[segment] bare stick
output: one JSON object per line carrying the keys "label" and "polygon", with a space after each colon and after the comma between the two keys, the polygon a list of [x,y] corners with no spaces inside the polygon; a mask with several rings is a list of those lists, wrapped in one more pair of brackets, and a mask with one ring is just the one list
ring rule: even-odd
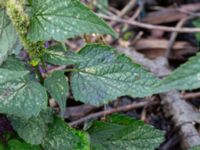
{"label": "bare stick", "polygon": [[200,92],[195,92],[197,93],[186,93],[182,95],[182,98],[187,99],[197,98],[200,97]]}
{"label": "bare stick", "polygon": [[103,111],[91,114],[87,116],[73,122],[69,123],[69,125],[74,126],[82,123],[93,118],[95,118],[111,114],[119,112],[123,112],[128,111],[134,109],[140,108],[148,105],[149,104],[151,103],[148,101],[144,101],[142,102],[129,104],[129,105],[122,106],[117,108],[113,108],[108,110]]}
{"label": "bare stick", "polygon": [[[168,58],[170,54],[172,48],[177,37],[178,33],[179,32],[173,32],[170,37],[169,43],[165,53],[165,57]],[[187,17],[188,18],[184,18],[179,21],[176,26],[176,29],[181,29],[182,27],[189,18]]]}
{"label": "bare stick", "polygon": [[200,28],[180,28],[176,29],[178,28],[164,26],[156,25],[147,24],[143,23],[133,20],[132,21],[123,19],[116,17],[112,16],[112,17],[101,14],[97,14],[101,17],[105,19],[112,20],[119,22],[124,23],[135,26],[146,29],[152,30],[156,29],[157,30],[161,30],[167,32],[173,32],[188,33],[195,33],[200,32]]}
{"label": "bare stick", "polygon": [[183,100],[180,95],[177,91],[170,91],[170,92],[162,94],[160,94],[160,95],[162,99],[162,103],[164,107],[164,112],[166,116],[167,117],[172,118],[172,120],[175,124],[176,127],[180,129],[179,132],[179,133],[182,138],[182,140],[181,145],[183,149],[187,149],[200,144],[200,136],[197,130],[194,126],[195,123],[199,122],[200,118],[199,112],[197,111],[190,105]]}
{"label": "bare stick", "polygon": [[119,17],[122,17],[123,16],[135,6],[136,2],[136,0],[130,0],[130,1],[122,10],[119,15]]}
{"label": "bare stick", "polygon": [[136,20],[138,16],[139,16],[141,12],[143,7],[139,7],[133,15],[129,20]]}
{"label": "bare stick", "polygon": [[[120,17],[122,17],[135,6],[136,2],[136,0],[130,0],[128,4],[126,4],[126,5],[122,10],[122,12],[121,10],[117,16]],[[116,21],[115,23],[113,19],[113,23],[112,21],[111,24],[113,26],[115,26]]]}
{"label": "bare stick", "polygon": [[139,16],[141,12],[144,8],[145,0],[142,0],[140,3],[139,7],[135,12],[131,18],[128,20],[136,20],[138,16]]}

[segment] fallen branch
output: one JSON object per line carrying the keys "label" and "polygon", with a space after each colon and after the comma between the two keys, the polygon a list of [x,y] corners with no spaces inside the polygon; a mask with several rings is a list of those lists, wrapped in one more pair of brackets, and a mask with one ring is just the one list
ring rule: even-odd
{"label": "fallen branch", "polygon": [[182,138],[181,145],[183,149],[187,149],[200,144],[200,136],[197,130],[194,126],[196,123],[200,123],[200,116],[199,112],[195,111],[195,109],[181,98],[180,93],[176,91],[170,91],[170,92],[162,94],[160,94],[162,101],[162,103],[166,117],[171,118],[172,116],[172,120],[177,128],[179,129],[179,133]]}
{"label": "fallen branch", "polygon": [[70,126],[74,126],[82,123],[91,119],[96,118],[107,115],[119,112],[124,112],[134,109],[140,108],[148,105],[151,104],[153,104],[148,101],[141,101],[143,102],[129,104],[129,105],[122,106],[117,108],[113,108],[108,110],[106,110],[99,112],[91,114],[80,119],[73,122],[69,123]]}
{"label": "fallen branch", "polygon": [[200,97],[200,92],[197,92],[193,93],[186,93],[182,95],[182,98],[187,99],[197,98]]}
{"label": "fallen branch", "polygon": [[96,107],[91,105],[85,104],[84,105],[76,106],[72,106],[67,108],[65,112],[64,117],[66,119],[72,120],[73,121],[83,117],[93,112],[94,111],[98,110],[98,109],[102,107]]}
{"label": "fallen branch", "polygon": [[101,14],[99,14],[97,15],[103,18],[108,20],[112,20],[117,22],[124,23],[135,26],[142,28],[148,29],[151,30],[157,29],[155,30],[161,30],[167,32],[174,32],[189,33],[198,33],[200,32],[200,28],[177,28],[164,26],[156,25],[142,23],[134,20],[127,20],[114,16],[112,16],[112,17]]}

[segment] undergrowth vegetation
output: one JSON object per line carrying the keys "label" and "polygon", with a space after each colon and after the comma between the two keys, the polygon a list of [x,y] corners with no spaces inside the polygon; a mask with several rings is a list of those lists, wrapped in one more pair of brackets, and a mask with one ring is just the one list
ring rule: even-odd
{"label": "undergrowth vegetation", "polygon": [[[72,51],[65,46],[64,41],[69,38],[73,38],[79,35],[90,34],[94,33],[101,34],[108,34],[115,38],[117,37],[116,32],[82,3],[77,0],[11,0],[1,1],[0,16],[0,104],[0,113],[6,116],[11,123],[11,127],[1,134],[2,141],[0,145],[1,150],[7,149],[12,150],[77,150],[87,150],[91,149],[98,150],[110,149],[119,150],[125,149],[132,150],[152,150],[159,146],[164,138],[164,132],[142,122],[123,115],[115,114],[107,117],[105,121],[95,121],[84,132],[71,127],[65,122],[64,117],[66,106],[66,101],[71,92],[75,100],[87,104],[99,106],[110,102],[120,96],[128,95],[134,97],[143,97],[168,91],[172,89],[187,90],[195,89],[200,87],[200,55],[198,54],[177,69],[171,74],[163,79],[160,79],[146,69],[123,54],[118,54],[115,49],[107,45],[102,41],[94,44],[87,44],[77,52]],[[54,66],[69,65],[63,70],[48,71],[46,68],[46,64]],[[60,109],[59,113],[49,106],[49,101],[52,97],[58,104]],[[29,57],[26,61],[19,60],[18,54],[23,48]],[[54,40],[54,44],[49,46],[45,43],[50,40]],[[14,130],[15,133],[10,134],[10,130]]]}

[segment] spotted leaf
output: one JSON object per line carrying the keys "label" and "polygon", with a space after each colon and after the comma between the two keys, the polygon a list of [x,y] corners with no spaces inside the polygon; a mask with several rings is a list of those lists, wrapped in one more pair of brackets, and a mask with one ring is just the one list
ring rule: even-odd
{"label": "spotted leaf", "polygon": [[[14,56],[9,56],[6,60],[2,65],[1,68],[7,69],[11,71],[16,71],[16,72],[15,76],[17,73],[17,71],[23,71],[28,73],[26,66],[24,63]],[[21,73],[21,78],[23,75],[23,73]],[[10,77],[10,75],[6,75],[9,77]],[[19,77],[20,77],[20,73],[18,72],[19,73]]]}
{"label": "spotted leaf", "polygon": [[36,41],[54,39],[60,41],[79,35],[85,34],[88,33],[95,33],[110,34],[114,36],[116,35],[114,31],[102,20],[98,17],[90,10],[78,0],[35,0],[31,2],[32,14],[33,17],[31,17],[29,33],[28,34],[28,38],[33,41]]}
{"label": "spotted leaf", "polygon": [[15,49],[18,45],[18,37],[14,28],[9,18],[6,13],[5,9],[4,8],[0,8],[0,65],[5,61],[9,53],[11,53],[13,49]]}
{"label": "spotted leaf", "polygon": [[91,137],[91,146],[93,150],[120,150],[124,149],[129,150],[153,150],[159,146],[160,144],[164,139],[164,134],[163,132],[156,129],[149,125],[147,125],[140,121],[138,121],[124,115],[114,115],[107,117],[107,118],[106,122],[104,122],[96,121],[88,131]]}
{"label": "spotted leaf", "polygon": [[63,50],[63,48],[59,45],[56,45],[49,47],[47,51],[44,54],[43,58],[46,62],[56,65],[62,65],[77,64],[75,63],[80,62],[84,61],[84,59],[80,59],[82,58],[76,53],[72,51],[68,50],[67,51]]}
{"label": "spotted leaf", "polygon": [[15,80],[28,74],[30,72],[26,71],[12,71],[7,69],[1,68],[0,69],[0,85],[6,83],[10,81]]}
{"label": "spotted leaf", "polygon": [[13,116],[9,116],[9,120],[10,120],[13,127],[18,134],[22,139],[28,143],[33,145],[37,145],[41,144],[45,136],[48,129],[48,128],[47,124],[52,122],[53,120],[52,113],[50,109],[46,111],[42,111],[39,116],[35,117],[32,117],[29,119],[28,120],[20,117]]}
{"label": "spotted leaf", "polygon": [[91,44],[83,48],[78,54],[86,61],[76,64],[75,67],[76,71],[72,75],[71,81],[72,91],[74,96],[76,100],[79,100],[85,103],[93,104],[94,105],[98,105],[108,103],[108,101],[116,99],[119,96],[128,95],[136,97],[142,97],[147,96],[152,94],[152,88],[155,83],[159,81],[158,79],[139,65],[132,62],[132,60],[125,56],[116,54],[116,52],[113,48],[96,44]]}
{"label": "spotted leaf", "polygon": [[90,148],[89,142],[89,138],[87,134],[83,132],[79,131],[76,130],[68,126],[65,122],[58,118],[55,118],[53,124],[50,125],[46,137],[45,137],[43,142],[42,145],[45,150],[89,150]]}
{"label": "spotted leaf", "polygon": [[158,92],[164,92],[173,89],[183,90],[188,89],[190,90],[199,88],[200,86],[200,53],[197,54],[197,55],[191,58],[184,64],[177,69],[170,75],[165,78],[155,87],[155,91]]}
{"label": "spotted leaf", "polygon": [[6,113],[11,115],[15,115],[19,117],[23,117],[27,119],[33,116],[37,116],[42,109],[46,109],[47,105],[47,97],[45,89],[38,83],[34,81],[33,81],[27,76],[28,72],[29,71],[14,71],[2,68],[0,68],[0,113]]}

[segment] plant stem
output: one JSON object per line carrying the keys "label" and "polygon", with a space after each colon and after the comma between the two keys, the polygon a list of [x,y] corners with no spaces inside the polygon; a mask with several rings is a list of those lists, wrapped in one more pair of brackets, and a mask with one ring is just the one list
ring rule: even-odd
{"label": "plant stem", "polygon": [[44,79],[41,73],[40,74],[39,66],[35,66],[35,71],[41,84],[45,83],[44,82]]}
{"label": "plant stem", "polygon": [[45,73],[47,72],[47,69],[43,58],[41,56],[41,61],[42,67]]}
{"label": "plant stem", "polygon": [[66,47],[65,42],[61,42],[62,46],[65,51],[69,51],[68,50]]}
{"label": "plant stem", "polygon": [[19,36],[20,40],[31,58],[31,62],[32,66],[36,66],[40,63],[40,59],[42,56],[45,50],[44,42],[43,41],[39,41],[35,43],[34,43],[27,38],[28,30],[28,29],[30,25],[29,15],[26,13],[25,8],[26,1],[24,0],[7,0],[6,5],[7,14],[8,14]]}
{"label": "plant stem", "polygon": [[123,106],[117,108],[113,108],[108,110],[104,110],[99,112],[90,114],[87,116],[83,117],[78,120],[72,121],[74,122],[69,123],[70,126],[75,126],[80,124],[93,118],[97,118],[105,115],[108,115],[119,112],[124,112],[134,109],[143,107],[149,105],[154,105],[155,103],[156,102],[142,101],[138,103],[134,103]]}

